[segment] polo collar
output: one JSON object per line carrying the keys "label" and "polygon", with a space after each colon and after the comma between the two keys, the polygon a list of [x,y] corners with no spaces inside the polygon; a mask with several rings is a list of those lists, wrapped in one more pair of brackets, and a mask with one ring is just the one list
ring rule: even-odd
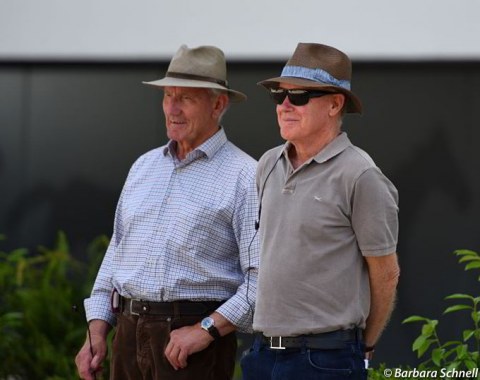
{"label": "polo collar", "polygon": [[326,146],[316,155],[312,158],[318,163],[324,163],[343,152],[346,148],[352,145],[352,144],[348,137],[346,132],[341,132],[337,137]]}

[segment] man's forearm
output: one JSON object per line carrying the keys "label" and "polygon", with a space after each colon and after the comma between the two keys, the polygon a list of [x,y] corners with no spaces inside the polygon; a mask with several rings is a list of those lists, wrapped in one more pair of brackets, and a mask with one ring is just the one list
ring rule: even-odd
{"label": "man's forearm", "polygon": [[217,312],[213,312],[211,316],[214,320],[215,322],[215,326],[218,330],[221,336],[224,336],[236,330],[236,326],[235,326],[224,317],[224,316]]}
{"label": "man's forearm", "polygon": [[105,339],[107,338],[108,334],[112,328],[112,327],[108,322],[98,319],[94,319],[89,322],[89,331],[91,336],[96,336],[101,337]]}
{"label": "man's forearm", "polygon": [[366,322],[365,339],[366,347],[375,345],[378,340],[390,317],[394,308],[395,298],[399,275],[399,269],[396,254],[386,255],[388,256],[376,257],[366,257],[368,266],[370,283],[371,301],[370,312]]}

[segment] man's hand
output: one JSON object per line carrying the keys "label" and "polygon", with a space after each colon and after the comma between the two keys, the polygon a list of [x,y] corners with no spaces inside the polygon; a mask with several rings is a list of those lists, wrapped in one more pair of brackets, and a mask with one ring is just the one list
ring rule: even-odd
{"label": "man's hand", "polygon": [[170,334],[170,340],[165,351],[165,356],[175,370],[181,369],[187,367],[187,359],[189,355],[203,350],[209,346],[209,345],[214,339],[208,332],[202,329],[198,323],[191,326],[187,326],[174,330]]}
{"label": "man's hand", "polygon": [[[89,340],[88,334],[84,344],[77,355],[75,361],[80,378],[86,380],[94,380],[94,374],[102,370],[101,366],[107,354],[107,344],[106,339],[108,332],[110,329],[110,325],[103,321],[95,320],[90,323],[90,331],[91,335]],[[90,339],[92,344],[90,347]]]}
{"label": "man's hand", "polygon": [[[174,330],[170,334],[170,340],[165,351],[165,356],[175,370],[187,367],[188,356],[194,353],[202,351],[210,345],[215,339],[206,331],[201,328],[200,323],[194,324],[196,325],[187,326]],[[211,316],[215,322],[215,326],[222,337],[236,330],[236,327],[218,312],[213,312]]]}

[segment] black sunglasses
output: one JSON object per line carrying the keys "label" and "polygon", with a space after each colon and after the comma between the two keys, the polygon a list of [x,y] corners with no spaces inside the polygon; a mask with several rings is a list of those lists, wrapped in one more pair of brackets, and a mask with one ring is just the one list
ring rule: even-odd
{"label": "black sunglasses", "polygon": [[293,89],[273,88],[269,88],[269,92],[273,100],[277,104],[282,104],[287,96],[290,103],[297,106],[301,106],[307,104],[311,98],[317,97],[321,97],[326,95],[333,94],[333,92],[322,91],[318,90]]}

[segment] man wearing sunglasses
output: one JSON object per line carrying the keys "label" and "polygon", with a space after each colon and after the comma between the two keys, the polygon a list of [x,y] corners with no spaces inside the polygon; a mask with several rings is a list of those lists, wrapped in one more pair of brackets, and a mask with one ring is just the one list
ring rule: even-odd
{"label": "man wearing sunglasses", "polygon": [[267,89],[275,104],[281,136],[287,143],[269,151],[260,160],[257,170],[257,186],[260,201],[258,222],[261,250],[254,328],[258,333],[251,350],[242,360],[244,380],[310,379],[337,378],[366,379],[365,360],[369,360],[392,311],[399,272],[396,251],[398,228],[398,197],[396,189],[364,151],[352,145],[346,133],[340,130],[345,113],[362,113],[362,103],[351,90],[351,62],[347,55],[335,48],[320,44],[300,43],[279,77],[268,79],[259,83]]}

